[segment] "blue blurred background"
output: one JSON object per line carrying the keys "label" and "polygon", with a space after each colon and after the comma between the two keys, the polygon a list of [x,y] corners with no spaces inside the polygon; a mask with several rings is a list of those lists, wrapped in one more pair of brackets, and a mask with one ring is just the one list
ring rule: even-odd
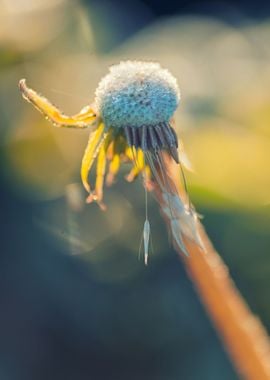
{"label": "blue blurred background", "polygon": [[269,332],[270,328],[269,288],[270,284],[270,131],[269,127],[270,117],[270,4],[262,1],[134,1],[2,0],[0,6],[0,104],[1,116],[0,165],[1,177],[0,200],[1,211],[0,298],[0,380],[99,380],[104,379],[179,380],[233,380],[238,378],[187,276],[179,258],[169,244],[166,228],[160,216],[156,202],[151,198],[149,211],[153,237],[153,251],[147,268],[137,259],[144,218],[144,193],[140,179],[135,184],[127,184],[123,178],[129,168],[124,166],[114,187],[106,190],[105,199],[108,209],[104,214],[96,205],[84,205],[85,195],[79,177],[80,162],[88,136],[87,131],[56,130],[22,99],[17,86],[19,79],[26,77],[29,85],[49,98],[69,115],[93,101],[96,86],[111,64],[127,59],[157,60],[177,77],[182,92],[182,102],[176,116],[176,128],[194,167],[194,173],[186,173],[192,200],[199,212],[204,215],[203,222],[210,237],[229,268],[233,278],[253,312],[260,317]]}

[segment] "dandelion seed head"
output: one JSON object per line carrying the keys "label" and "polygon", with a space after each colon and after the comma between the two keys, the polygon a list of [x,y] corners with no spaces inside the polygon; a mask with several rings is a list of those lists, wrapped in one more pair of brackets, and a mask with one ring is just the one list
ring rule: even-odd
{"label": "dandelion seed head", "polygon": [[125,61],[111,67],[109,72],[100,82],[96,90],[95,97],[95,103],[97,111],[107,127],[111,127],[120,128],[129,125],[133,127],[140,127],[144,125],[155,125],[162,122],[169,122],[178,105],[180,100],[180,93],[176,79],[173,76],[168,70],[162,68],[158,63],[135,61]]}
{"label": "dandelion seed head", "polygon": [[[189,200],[188,207],[180,197],[170,175],[170,160],[173,159],[178,164],[182,165],[178,155],[178,138],[171,123],[171,119],[180,101],[180,93],[176,80],[168,70],[162,68],[158,63],[134,61],[127,61],[111,67],[109,72],[99,83],[95,96],[95,104],[86,106],[78,113],[72,116],[67,116],[47,99],[27,86],[24,78],[18,83],[23,97],[42,113],[49,120],[57,127],[66,128],[90,128],[90,137],[82,160],[81,171],[81,180],[88,194],[86,203],[97,202],[102,210],[106,209],[103,199],[104,182],[108,185],[112,185],[116,176],[119,171],[121,162],[131,161],[132,166],[126,178],[131,183],[138,175],[142,175],[145,188],[145,221],[143,231],[144,256],[145,266],[148,262],[149,246],[151,239],[151,231],[147,206],[147,190],[156,189],[158,197],[162,197],[162,212],[169,221],[173,240],[176,247],[188,256],[183,236],[193,241],[204,251],[204,247],[199,233],[197,221],[198,217]],[[89,180],[89,174],[96,160],[96,179],[94,189]],[[183,177],[184,189],[187,191],[184,175],[181,167]]]}

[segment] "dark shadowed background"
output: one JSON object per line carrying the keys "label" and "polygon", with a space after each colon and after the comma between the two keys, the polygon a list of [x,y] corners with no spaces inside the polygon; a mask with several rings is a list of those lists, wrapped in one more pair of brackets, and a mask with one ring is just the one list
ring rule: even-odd
{"label": "dark shadowed background", "polygon": [[84,205],[85,196],[79,179],[80,162],[88,136],[87,132],[55,129],[21,98],[17,85],[20,78],[27,77],[29,85],[42,93],[71,115],[93,101],[95,88],[110,64],[126,59],[157,60],[177,77],[182,93],[182,102],[176,116],[177,131],[194,166],[194,173],[186,173],[192,200],[199,212],[204,215],[203,222],[215,246],[229,267],[233,278],[248,304],[270,331],[269,287],[270,283],[270,91],[270,2],[255,1],[141,1],[1,0],[0,5],[0,93],[1,127],[0,154],[1,158],[0,219],[1,242],[0,257],[0,380],[179,380],[233,380],[238,378],[186,274],[179,258],[170,245],[165,225],[161,219],[155,199],[150,199],[149,211],[152,231],[153,249],[148,268],[137,259],[144,219],[144,192],[140,178],[135,184],[127,184],[123,178],[129,168],[123,167],[114,188],[106,189],[105,198],[108,209],[104,214],[96,205]]}

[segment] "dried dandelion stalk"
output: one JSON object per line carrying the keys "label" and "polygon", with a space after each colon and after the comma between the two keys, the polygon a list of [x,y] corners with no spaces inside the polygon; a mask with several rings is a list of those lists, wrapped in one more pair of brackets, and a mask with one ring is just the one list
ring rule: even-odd
{"label": "dried dandelion stalk", "polygon": [[[215,251],[204,229],[199,221],[197,221],[197,226],[199,237],[203,244],[205,252],[203,252],[195,241],[182,236],[183,233],[179,224],[179,236],[183,238],[183,242],[190,256],[183,255],[179,246],[174,238],[174,245],[181,258],[190,277],[226,349],[232,360],[237,371],[242,378],[250,380],[270,380],[270,346],[269,339],[265,330],[258,318],[254,316],[236,288],[234,283],[230,276],[228,269],[217,252]],[[180,198],[184,199],[184,193],[181,187],[179,175],[179,167],[173,161],[166,159],[166,166],[170,180],[178,192]],[[159,187],[155,186],[154,191],[164,217],[167,224],[171,225],[170,217],[167,211],[167,205],[164,199],[164,195]],[[171,197],[171,207],[175,209],[178,207],[173,203],[178,199]]]}

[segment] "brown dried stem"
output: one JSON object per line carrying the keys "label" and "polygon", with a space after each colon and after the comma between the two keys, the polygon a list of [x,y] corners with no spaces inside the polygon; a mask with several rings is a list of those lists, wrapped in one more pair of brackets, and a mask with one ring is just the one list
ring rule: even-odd
{"label": "brown dried stem", "polygon": [[[176,248],[195,287],[232,361],[237,371],[242,378],[250,380],[270,380],[270,345],[268,336],[261,322],[254,316],[236,288],[234,283],[230,276],[228,269],[217,252],[215,250],[201,224],[199,224],[199,233],[205,247],[205,253],[200,249],[197,244],[187,239],[183,239],[190,257],[183,255],[179,248]],[[166,160],[166,168],[175,188],[183,195],[180,183],[179,172],[179,166],[175,165],[173,161]],[[166,207],[160,189],[156,186],[154,191],[162,211]],[[167,223],[170,223],[168,217],[162,212]]]}

